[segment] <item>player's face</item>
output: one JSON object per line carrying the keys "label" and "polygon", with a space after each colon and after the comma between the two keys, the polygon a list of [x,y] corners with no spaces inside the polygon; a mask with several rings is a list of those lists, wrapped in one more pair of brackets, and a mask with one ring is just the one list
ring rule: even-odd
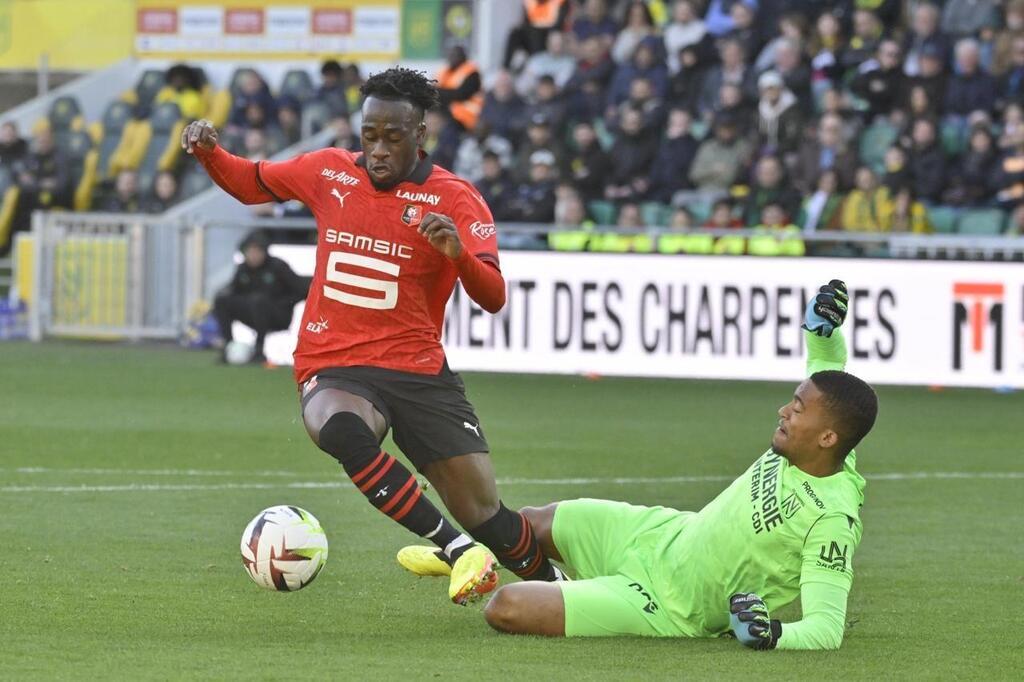
{"label": "player's face", "polygon": [[414,169],[418,161],[418,151],[425,129],[421,112],[409,102],[386,100],[370,97],[365,100],[362,109],[361,138],[362,148],[366,155],[366,168],[372,183],[379,189],[387,189],[403,181]]}
{"label": "player's face", "polygon": [[820,390],[808,379],[799,385],[791,401],[778,410],[779,422],[772,438],[772,449],[777,453],[786,457],[792,461],[804,461],[817,457],[820,453],[834,445],[836,441],[836,433],[829,427],[830,419]]}

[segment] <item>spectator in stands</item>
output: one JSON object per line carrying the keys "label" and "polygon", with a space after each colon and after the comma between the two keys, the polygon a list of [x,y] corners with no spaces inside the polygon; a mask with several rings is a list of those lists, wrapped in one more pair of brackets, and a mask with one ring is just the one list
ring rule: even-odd
{"label": "spectator in stands", "polygon": [[760,221],[756,229],[766,234],[749,237],[747,250],[750,255],[761,256],[803,256],[806,252],[806,247],[804,241],[798,237],[800,230],[792,222],[784,207],[776,203],[770,203],[763,208],[760,217]]}
{"label": "spectator in stands", "polygon": [[998,146],[1000,150],[1009,150],[1016,147],[1024,134],[1024,105],[1015,103],[1008,104],[1003,112],[1002,127],[1002,131],[998,141]]}
{"label": "spectator in stands", "polygon": [[618,27],[608,14],[607,0],[585,0],[581,11],[573,23],[572,31],[577,41],[582,42],[592,38],[597,38],[603,50],[607,52],[611,47],[618,31]]}
{"label": "spectator in stands", "polygon": [[996,35],[994,40],[991,73],[1001,77],[1011,66],[1012,54],[1015,50],[1015,44],[1018,39],[1024,38],[1024,0],[1011,0],[1007,4],[1005,10],[1004,26]]}
{"label": "spectator in stands", "polygon": [[645,128],[642,113],[635,109],[628,109],[623,113],[620,123],[620,130],[610,151],[612,162],[605,189],[605,198],[611,200],[638,200],[645,195],[649,188],[648,174],[659,144],[657,133],[649,128]]}
{"label": "spectator in stands", "polygon": [[[178,105],[182,118],[193,120],[204,117],[206,109],[206,104],[201,92],[202,86],[198,72],[186,64],[174,64],[165,73],[165,87],[158,92],[154,99],[155,104],[167,102],[172,102]],[[148,112],[136,112],[141,115],[148,115]]]}
{"label": "spectator in stands", "polygon": [[936,123],[930,119],[920,119],[914,122],[912,130],[912,145],[909,151],[909,165],[913,181],[914,194],[923,201],[936,202],[940,200],[945,187],[946,177],[946,159],[938,139]]}
{"label": "spectator in stands", "polygon": [[755,177],[746,199],[743,211],[744,219],[749,226],[757,223],[765,207],[770,204],[778,204],[782,206],[787,216],[795,216],[800,204],[801,198],[798,192],[792,189],[786,178],[783,164],[779,157],[771,155],[767,155],[759,159],[755,167]]}
{"label": "spectator in stands", "polygon": [[[939,51],[935,46],[927,46],[922,50],[919,60],[920,70],[918,75],[906,80],[906,89],[908,96],[904,108],[910,109],[911,117],[917,117],[925,115],[936,116],[946,100],[947,76]],[[925,99],[914,102],[915,92],[918,88],[923,91]]]}
{"label": "spectator in stands", "polygon": [[285,146],[290,146],[296,144],[301,138],[301,105],[297,100],[289,96],[280,98],[278,111],[277,128]]}
{"label": "spectator in stands", "polygon": [[744,227],[744,223],[742,219],[735,215],[734,206],[733,202],[730,198],[724,197],[716,200],[712,206],[712,209],[703,227],[714,229],[736,229]]}
{"label": "spectator in stands", "polygon": [[549,120],[542,114],[537,114],[530,120],[526,140],[520,145],[516,159],[513,175],[516,181],[525,182],[531,173],[532,163],[531,159],[535,152],[543,150],[549,152],[557,159],[564,158],[564,148],[553,132]]}
{"label": "spectator in stands", "polygon": [[663,99],[667,92],[668,82],[667,68],[660,56],[660,39],[653,37],[648,37],[638,46],[630,63],[621,64],[616,70],[608,91],[607,104],[608,108],[615,108],[628,99],[631,83],[638,78],[644,78],[650,81],[656,97]]}
{"label": "spectator in stands", "polygon": [[690,113],[682,109],[673,109],[669,114],[665,137],[659,146],[650,170],[648,199],[666,204],[670,203],[676,192],[692,187],[689,178],[690,169],[697,152],[698,142],[690,132],[692,120]]}
{"label": "spectator in stands", "polygon": [[973,39],[963,39],[956,44],[955,52],[956,60],[956,69],[948,84],[945,99],[945,111],[947,115],[964,117],[976,110],[989,111],[994,108],[996,96],[996,81],[980,67],[980,45]]}
{"label": "spectator in stands", "polygon": [[510,221],[537,223],[551,223],[554,219],[555,197],[555,176],[556,156],[547,150],[543,148],[533,153],[529,160],[529,176],[527,180],[519,184],[510,198],[507,207]]}
{"label": "spectator in stands", "polygon": [[621,118],[622,113],[627,109],[636,109],[642,113],[644,120],[644,125],[653,129],[659,129],[663,126],[666,113],[663,100],[656,95],[649,79],[641,77],[634,80],[630,85],[629,95],[628,99],[621,103],[611,118],[610,123],[614,126]]}
{"label": "spectator in stands", "polygon": [[799,145],[803,132],[803,118],[797,98],[784,84],[780,75],[772,70],[761,75],[758,80],[758,88],[760,92],[757,121],[759,146],[770,153],[777,153],[787,155],[794,153]]}
{"label": "spectator in stands", "polygon": [[550,76],[559,90],[564,88],[575,71],[576,61],[567,49],[565,34],[559,31],[551,31],[547,33],[546,44],[546,49],[532,55],[526,63],[516,82],[517,91],[526,97],[533,91],[541,77]]}
{"label": "spectator in stands", "polygon": [[967,150],[953,167],[950,186],[943,195],[943,203],[957,206],[985,204],[992,195],[992,182],[997,166],[997,153],[992,134],[986,126],[976,126],[971,131]]}
{"label": "spectator in stands", "polygon": [[856,141],[862,128],[862,118],[859,112],[854,109],[845,93],[837,88],[830,88],[823,92],[821,98],[821,115],[836,115],[843,123],[843,139],[851,140],[851,147],[857,148]]}
{"label": "spectator in stands", "polygon": [[[256,334],[253,363],[261,363],[265,361],[263,350],[266,333],[287,329],[291,323],[295,304],[304,299],[308,289],[306,282],[295,274],[285,262],[268,254],[268,241],[266,235],[254,232],[244,240],[240,246],[244,259],[237,269],[230,283],[219,292],[214,300],[213,315],[217,319],[224,348],[233,338],[232,326],[235,320],[253,329]],[[221,361],[227,360],[222,353]]]}
{"label": "spectator in stands", "polygon": [[999,23],[999,7],[1000,3],[995,0],[945,0],[941,20],[941,28],[944,33],[954,38],[962,38],[977,35],[983,31],[995,29]]}
{"label": "spectator in stands", "polygon": [[948,63],[950,52],[950,41],[940,30],[939,22],[940,18],[940,10],[937,6],[928,2],[923,2],[913,7],[910,29],[905,38],[903,51],[905,55],[904,70],[907,76],[917,76],[920,70],[919,61],[922,49],[929,45],[936,47],[941,55],[943,64]]}
{"label": "spectator in stands", "polygon": [[547,44],[550,51],[550,35],[559,34],[566,21],[571,8],[571,0],[524,0],[524,21],[510,31],[506,44],[503,63],[504,68],[508,69],[520,64],[528,57],[536,56]]}
{"label": "spectator in stands", "polygon": [[740,43],[732,39],[724,39],[719,42],[718,48],[720,63],[709,68],[703,80],[702,91],[699,102],[699,107],[702,113],[712,111],[722,85],[727,83],[738,86],[744,94],[752,93],[755,88],[756,78],[751,68],[746,64],[744,51]]}
{"label": "spectator in stands", "polygon": [[617,214],[616,223],[617,227],[624,228],[641,228],[645,226],[642,217],[642,213],[639,204],[634,202],[625,202],[620,206]]}
{"label": "spectator in stands", "polygon": [[736,180],[749,158],[751,149],[747,141],[740,137],[736,122],[729,116],[724,115],[716,117],[712,129],[714,134],[700,144],[690,172],[690,179],[701,190],[723,191],[728,189]]}
{"label": "spectator in stands", "polygon": [[694,217],[691,211],[684,206],[678,206],[673,211],[670,218],[668,227],[673,230],[692,230],[695,226]]}
{"label": "spectator in stands", "polygon": [[828,170],[836,171],[839,189],[844,190],[852,186],[856,169],[858,163],[856,153],[848,147],[843,136],[843,123],[839,116],[829,113],[820,117],[815,138],[805,140],[799,151],[794,168],[793,177],[795,186],[802,192],[809,193],[818,185],[818,180],[822,173]]}
{"label": "spectator in stands", "polygon": [[800,42],[791,38],[783,38],[777,45],[773,66],[773,70],[781,76],[785,87],[795,95],[800,106],[810,110],[812,105],[810,88],[811,82],[811,70],[803,61]]}
{"label": "spectator in stands", "polygon": [[257,105],[252,111],[261,111],[265,120],[277,120],[277,104],[267,84],[257,72],[251,69],[247,69],[239,76],[238,92],[234,94],[231,113],[228,120],[229,124],[241,128],[247,127],[248,116],[252,115],[250,111],[250,105]]}
{"label": "spectator in stands", "polygon": [[1024,102],[1024,35],[1013,41],[1011,54],[1007,69],[1001,79],[999,85],[999,99],[1004,105],[1012,103],[1020,104]]}
{"label": "spectator in stands", "polygon": [[606,107],[606,88],[614,73],[615,67],[600,37],[593,36],[583,41],[580,47],[580,58],[577,63],[574,73],[566,87],[566,92],[569,97],[569,117],[574,120],[591,119],[604,115]]}
{"label": "spectator in stands", "polygon": [[16,184],[21,188],[14,225],[17,229],[28,227],[32,210],[59,207],[69,207],[72,191],[68,166],[64,157],[56,148],[53,134],[49,126],[38,128],[33,139],[31,152],[15,163],[13,168]]}
{"label": "spectator in stands", "polygon": [[458,175],[475,183],[483,177],[483,159],[486,152],[491,151],[498,155],[502,166],[506,167],[511,164],[514,151],[512,144],[506,139],[491,133],[489,128],[485,122],[480,121],[472,134],[467,134],[459,145],[455,159],[453,171]]}
{"label": "spectator in stands", "polygon": [[691,45],[681,48],[677,57],[679,66],[669,81],[667,98],[669,106],[684,109],[694,114],[698,112],[701,92],[706,69],[705,65],[701,62],[699,47]]}
{"label": "spectator in stands", "polygon": [[434,163],[448,169],[453,168],[455,156],[463,133],[461,126],[452,119],[446,108],[428,110],[424,117],[425,129],[422,147],[426,153],[430,155]]}
{"label": "spectator in stands", "polygon": [[611,49],[612,60],[621,65],[632,60],[637,48],[646,38],[655,36],[655,28],[651,13],[646,4],[641,0],[631,0],[626,11],[626,22],[617,35]]}
{"label": "spectator in stands", "polygon": [[476,124],[483,106],[482,82],[478,66],[468,59],[465,49],[458,44],[449,49],[446,64],[437,75],[438,90],[442,106],[448,107],[452,118],[465,130],[472,131]]}
{"label": "spectator in stands", "polygon": [[731,8],[734,3],[751,0],[711,0],[707,7],[704,19],[708,31],[714,38],[719,38],[725,35],[735,27],[734,20],[731,13]]}
{"label": "spectator in stands", "polygon": [[855,187],[843,201],[840,216],[840,226],[843,230],[863,232],[876,232],[885,230],[887,217],[892,213],[892,203],[888,189],[879,185],[877,177],[871,167],[863,166],[857,170]]}
{"label": "spectator in stands", "polygon": [[593,227],[595,223],[588,216],[584,202],[577,192],[563,194],[557,198],[555,210],[555,224],[561,227]]}
{"label": "spectator in stands", "polygon": [[178,186],[179,188],[177,177],[171,171],[161,171],[156,176],[151,193],[142,200],[141,209],[143,213],[159,214],[164,212],[177,202]]}
{"label": "spectator in stands", "polygon": [[753,66],[758,73],[774,68],[779,71],[776,61],[778,49],[786,43],[796,43],[798,56],[801,46],[807,42],[807,27],[805,17],[800,14],[793,13],[782,15],[779,21],[777,34],[768,41],[757,55]]}
{"label": "spectator in stands", "polygon": [[581,121],[573,128],[573,149],[562,157],[565,161],[563,176],[571,181],[575,188],[585,201],[589,202],[603,198],[606,179],[611,166],[611,161],[600,145],[593,124],[588,121]]}
{"label": "spectator in stands", "polygon": [[488,150],[484,152],[481,164],[481,178],[474,183],[478,190],[490,209],[496,221],[509,220],[510,216],[507,206],[515,190],[515,186],[508,173],[503,166],[499,155],[495,151]]}
{"label": "spectator in stands", "polygon": [[884,174],[882,178],[882,185],[888,189],[892,197],[904,188],[913,188],[913,177],[909,162],[908,154],[903,147],[898,144],[894,144],[886,150],[884,157]]}
{"label": "spectator in stands", "polygon": [[[1010,134],[1005,132],[1001,142],[1004,152],[997,166],[993,179],[993,187],[996,191],[996,199],[1002,209],[1012,209],[1024,201],[1024,124],[1018,123]],[[1008,107],[1007,114],[1011,113]]]}
{"label": "spectator in stands", "polygon": [[526,121],[525,113],[526,103],[515,91],[513,79],[509,71],[501,70],[495,74],[493,85],[491,89],[485,96],[481,117],[481,121],[485,122],[493,133],[507,139],[515,145],[521,140]]}
{"label": "spectator in stands", "polygon": [[[875,58],[860,65],[856,74],[850,82],[850,89],[856,95],[868,102],[868,119],[870,120],[877,116],[889,116],[898,102],[902,101],[905,77],[900,65],[900,48],[896,40],[886,39],[879,43]],[[917,64],[919,64],[915,56],[915,76],[918,72]]]}
{"label": "spectator in stands", "polygon": [[321,83],[316,94],[316,99],[327,107],[328,115],[332,118],[347,117],[352,109],[349,105],[348,88],[345,79],[345,69],[338,61],[331,59],[324,62],[321,67]]}
{"label": "spectator in stands", "polygon": [[28,144],[26,140],[20,137],[17,126],[13,121],[8,121],[0,124],[0,165],[8,168],[12,168],[26,156],[28,152]]}
{"label": "spectator in stands", "polygon": [[113,191],[104,198],[98,207],[100,211],[115,213],[136,213],[140,211],[141,203],[138,184],[138,173],[133,170],[122,170],[116,175]]}
{"label": "spectator in stands", "polygon": [[854,69],[871,60],[877,55],[877,51],[884,34],[884,28],[877,15],[867,9],[857,9],[854,14],[853,25],[853,34],[840,59],[840,64],[844,70]]}
{"label": "spectator in stands", "polygon": [[841,23],[836,15],[827,11],[818,16],[815,26],[815,31],[808,48],[808,53],[811,57],[811,77],[812,91],[818,94],[840,82],[844,74],[845,69],[842,62],[846,46]]}
{"label": "spectator in stands", "polygon": [[263,130],[259,128],[251,128],[245,131],[243,139],[243,151],[242,156],[251,161],[260,161],[268,159],[271,155],[269,144],[267,137]]}
{"label": "spectator in stands", "polygon": [[567,106],[552,77],[545,74],[539,80],[532,101],[527,105],[525,110],[526,120],[531,120],[538,116],[545,118],[549,123],[553,134],[557,137],[562,135],[563,130],[567,115]]}
{"label": "spectator in stands", "polygon": [[720,89],[718,98],[712,111],[706,112],[712,117],[724,115],[731,117],[736,123],[739,130],[746,131],[756,130],[756,119],[754,107],[757,102],[751,102],[747,99],[739,86],[732,83],[723,83]]}
{"label": "spectator in stands", "polygon": [[672,21],[664,28],[663,39],[666,53],[668,57],[668,65],[672,74],[678,73],[683,64],[680,53],[685,48],[693,48],[695,58],[699,47],[704,43],[707,30],[705,23],[697,14],[694,7],[695,0],[676,0],[672,9]]}
{"label": "spectator in stands", "polygon": [[334,132],[334,136],[328,146],[351,151],[358,151],[362,148],[359,136],[354,133],[350,120],[347,116],[340,116],[332,119],[329,124]]}
{"label": "spectator in stands", "polygon": [[729,38],[736,41],[742,46],[744,54],[751,59],[758,55],[764,44],[759,27],[755,24],[756,14],[755,5],[749,1],[733,2],[730,8],[730,14],[734,27],[725,35]]}
{"label": "spectator in stands", "polygon": [[837,229],[842,201],[842,195],[839,190],[839,175],[834,167],[822,171],[817,177],[815,190],[808,194],[802,203],[796,223],[806,233],[812,233],[821,230],[830,230]]}

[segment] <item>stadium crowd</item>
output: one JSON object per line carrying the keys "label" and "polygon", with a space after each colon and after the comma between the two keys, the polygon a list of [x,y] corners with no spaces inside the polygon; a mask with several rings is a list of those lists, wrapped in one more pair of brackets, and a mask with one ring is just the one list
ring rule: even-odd
{"label": "stadium crowd", "polygon": [[[1024,227],[1024,0],[949,0],[943,4],[888,0],[523,0],[524,20],[510,31],[502,69],[484,75],[461,47],[452,48],[437,78],[444,107],[427,113],[426,147],[437,163],[476,183],[498,221],[556,224],[548,239],[551,248],[570,250],[804,253],[801,235],[817,231],[1020,233]],[[334,127],[336,146],[358,149],[351,114],[359,109],[360,66],[329,60],[322,65],[319,86],[303,71],[289,72],[275,92],[255,69],[238,69],[223,102],[212,96],[201,69],[182,64],[169,68],[155,85],[144,78],[128,97],[132,118],[154,120],[165,106],[176,119],[212,118],[223,130],[221,144],[251,159],[265,159],[322,126]],[[160,212],[208,183],[189,158],[163,156],[155,164],[118,164],[120,147],[109,154],[87,200],[75,201],[75,185],[52,129],[40,126],[28,144],[11,123],[0,126],[0,174],[22,190],[15,221],[24,227],[32,208],[84,206],[97,210]],[[791,239],[710,239],[696,227],[745,227],[790,233]],[[303,206],[255,208],[258,215],[303,214]],[[681,234],[654,239],[641,229],[647,226],[678,228]],[[597,224],[637,229],[637,235],[596,233]]]}

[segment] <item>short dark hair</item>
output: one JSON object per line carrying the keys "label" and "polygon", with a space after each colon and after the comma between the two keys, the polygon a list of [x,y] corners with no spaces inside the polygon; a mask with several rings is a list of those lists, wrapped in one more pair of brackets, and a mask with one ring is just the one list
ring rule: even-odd
{"label": "short dark hair", "polygon": [[844,459],[871,430],[877,417],[878,405],[877,395],[867,383],[852,374],[836,370],[824,370],[812,374],[810,379],[823,395],[826,408],[835,420],[835,430],[838,436],[837,453],[840,459]]}
{"label": "short dark hair", "polygon": [[364,98],[375,97],[382,99],[406,101],[424,112],[438,107],[440,103],[436,81],[428,78],[424,72],[401,67],[393,67],[384,71],[371,75],[361,87],[360,91]]}
{"label": "short dark hair", "polygon": [[320,72],[322,76],[331,75],[339,77],[343,74],[343,67],[337,60],[329,59],[322,64]]}

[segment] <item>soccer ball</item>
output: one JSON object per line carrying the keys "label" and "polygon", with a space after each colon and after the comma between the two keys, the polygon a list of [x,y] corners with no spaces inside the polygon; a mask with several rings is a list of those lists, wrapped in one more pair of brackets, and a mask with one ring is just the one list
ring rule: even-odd
{"label": "soccer ball", "polygon": [[298,507],[281,505],[266,509],[256,516],[246,527],[241,539],[241,552],[244,568],[251,579],[258,585],[267,589],[281,591],[296,591],[310,584],[325,565],[328,554],[328,543],[324,532],[317,519],[310,513]]}
{"label": "soccer ball", "polygon": [[255,350],[253,346],[240,341],[232,340],[225,347],[224,351],[227,362],[232,365],[243,365],[248,363],[253,358]]}

